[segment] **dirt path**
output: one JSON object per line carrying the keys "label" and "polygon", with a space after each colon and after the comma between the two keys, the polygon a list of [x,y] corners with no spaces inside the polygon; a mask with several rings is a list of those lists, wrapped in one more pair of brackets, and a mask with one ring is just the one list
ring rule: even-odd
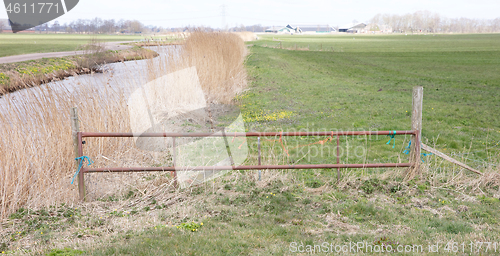
{"label": "dirt path", "polygon": [[[9,63],[19,62],[24,61],[45,58],[49,58],[69,56],[83,54],[85,51],[68,51],[66,52],[57,52],[37,53],[18,55],[12,56],[0,57],[0,64]],[[106,50],[121,50],[128,49],[132,47],[131,45],[121,45],[121,43],[128,43],[133,41],[120,41],[116,42],[106,42],[104,43]]]}

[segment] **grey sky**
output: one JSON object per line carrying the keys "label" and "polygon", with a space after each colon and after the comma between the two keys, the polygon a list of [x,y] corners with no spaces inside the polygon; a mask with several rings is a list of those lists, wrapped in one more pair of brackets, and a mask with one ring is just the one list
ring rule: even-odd
{"label": "grey sky", "polygon": [[[176,1],[154,0],[80,0],[79,4],[67,14],[57,19],[61,23],[69,22],[78,19],[87,19],[98,17],[105,19],[136,19],[147,25],[154,25],[166,27],[193,26],[202,26],[221,27],[223,22],[222,11],[225,4],[225,24],[230,27],[243,24],[248,25],[260,24],[265,26],[276,25],[283,25],[287,23],[304,24],[320,24],[341,25],[355,21],[365,22],[378,13],[401,14],[411,13],[421,10],[436,12],[447,18],[457,18],[461,17],[483,19],[492,19],[500,17],[500,1],[494,0],[399,0],[314,0],[307,1],[285,0],[236,0],[230,1],[218,0],[204,1],[194,0]],[[7,14],[3,4],[0,10],[0,18],[7,18]]]}

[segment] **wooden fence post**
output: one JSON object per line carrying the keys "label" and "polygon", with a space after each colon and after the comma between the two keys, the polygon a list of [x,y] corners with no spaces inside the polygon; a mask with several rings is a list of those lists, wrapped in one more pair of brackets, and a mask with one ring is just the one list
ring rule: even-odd
{"label": "wooden fence post", "polygon": [[[78,115],[78,111],[76,107],[72,107],[74,108],[71,108],[71,122],[72,134],[75,157],[76,158],[80,157],[79,150],[79,143],[78,132],[80,131]],[[79,199],[84,202],[86,194],[84,182],[84,176],[80,169],[80,171],[78,175],[78,177]],[[78,168],[80,160],[76,160],[77,169]]]}
{"label": "wooden fence post", "polygon": [[[258,137],[258,164],[260,167],[261,163],[261,146],[260,137]],[[261,169],[259,169],[258,172],[258,181],[261,181]]]}
{"label": "wooden fence post", "polygon": [[[176,137],[172,137],[172,143],[173,147],[172,151],[173,155],[172,153],[173,166],[176,167]],[[178,188],[178,185],[177,172],[178,171],[174,170],[173,174],[174,184],[173,182],[174,188]]]}
{"label": "wooden fence post", "polygon": [[414,174],[419,176],[420,172],[420,165],[421,143],[422,119],[423,94],[423,86],[417,86],[413,88],[412,118],[412,124],[411,129],[417,131],[416,135],[412,136],[411,143],[411,154],[410,159],[413,164]]}

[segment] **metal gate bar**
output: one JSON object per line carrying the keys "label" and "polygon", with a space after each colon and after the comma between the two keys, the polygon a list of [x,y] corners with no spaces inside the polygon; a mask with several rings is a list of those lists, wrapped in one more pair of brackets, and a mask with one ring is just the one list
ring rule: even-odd
{"label": "metal gate bar", "polygon": [[[225,134],[217,133],[144,133],[140,134],[130,133],[111,133],[77,132],[78,142],[78,157],[83,156],[83,137],[173,137],[173,149],[175,150],[176,146],[176,142],[175,138],[182,137],[258,137],[258,165],[232,166],[206,166],[184,167],[176,166],[176,156],[174,151],[173,156],[173,166],[159,167],[124,167],[102,168],[85,168],[83,165],[79,174],[79,184],[84,185],[84,173],[91,173],[114,172],[135,172],[158,171],[169,171],[174,173],[175,185],[177,184],[176,175],[176,170],[202,171],[207,170],[248,170],[271,169],[337,169],[337,175],[340,179],[340,168],[384,168],[407,167],[415,166],[415,163],[386,163],[364,164],[339,164],[339,136],[376,135],[413,135],[417,145],[420,143],[419,132],[416,130],[404,130],[400,131],[352,131],[308,132],[238,132]],[[337,142],[337,164],[321,164],[299,165],[261,165],[260,138],[268,136],[336,136]],[[79,191],[82,199],[86,196],[84,189]]]}

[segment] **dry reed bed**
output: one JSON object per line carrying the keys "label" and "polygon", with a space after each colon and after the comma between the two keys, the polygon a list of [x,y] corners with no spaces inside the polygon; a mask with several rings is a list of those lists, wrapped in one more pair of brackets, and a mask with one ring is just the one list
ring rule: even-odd
{"label": "dry reed bed", "polygon": [[176,45],[182,45],[184,44],[184,40],[178,40],[174,41],[166,41],[168,42],[162,41],[155,41],[147,42],[133,43],[137,46],[142,47],[161,46]]}
{"label": "dry reed bed", "polygon": [[[42,87],[22,91],[13,97],[6,96],[0,107],[0,123],[4,134],[9,135],[0,137],[0,160],[2,164],[0,171],[0,216],[5,217],[20,207],[31,207],[35,208],[61,202],[73,202],[76,198],[76,186],[70,184],[72,174],[76,169],[73,152],[69,112],[70,107],[77,106],[80,112],[81,128],[88,131],[123,131],[128,129],[126,107],[122,98],[111,92],[99,96],[93,92],[90,85],[72,93],[60,90],[56,91]],[[101,139],[97,147],[91,148],[88,154],[93,155],[103,154],[112,155],[114,149],[123,147],[123,143],[117,140]]]}
{"label": "dry reed bed", "polygon": [[255,33],[247,31],[242,31],[244,32],[235,32],[233,33],[241,37],[242,40],[246,42],[249,41],[253,41],[258,39],[257,35]]}
{"label": "dry reed bed", "polygon": [[192,66],[196,67],[198,75],[202,88],[210,102],[229,103],[237,93],[241,92],[246,85],[246,72],[244,66],[244,62],[247,52],[245,45],[240,37],[231,33],[222,33],[196,32],[191,34],[186,41],[181,59],[184,63],[181,65],[190,67]]}
{"label": "dry reed bed", "polygon": [[[5,95],[0,104],[0,126],[3,134],[0,138],[0,221],[21,207],[28,208],[37,208],[62,203],[75,203],[78,197],[77,186],[69,184],[77,166],[74,157],[69,113],[71,107],[78,107],[82,131],[107,132],[125,132],[130,131],[129,115],[127,109],[127,101],[120,89],[107,87],[96,94],[98,86],[90,82],[81,86],[72,91],[66,88],[53,89],[44,86]],[[225,33],[214,33],[196,32],[191,34],[179,56],[175,57],[175,61],[169,61],[167,67],[149,65],[145,73],[157,74],[183,68],[188,65],[196,67],[205,93],[211,101],[228,102],[246,85],[246,75],[243,64],[246,49],[242,40],[236,35]],[[89,140],[85,147],[85,154],[94,158],[96,166],[105,166],[110,164],[130,166],[140,164],[155,164],[157,156],[153,153],[141,151],[135,148],[132,139],[95,138]],[[140,175],[96,175],[89,175],[87,181],[89,188],[100,188],[103,192],[93,194],[93,198],[124,189],[127,185],[132,185],[134,179],[139,179]],[[102,187],[102,181],[113,189]]]}

